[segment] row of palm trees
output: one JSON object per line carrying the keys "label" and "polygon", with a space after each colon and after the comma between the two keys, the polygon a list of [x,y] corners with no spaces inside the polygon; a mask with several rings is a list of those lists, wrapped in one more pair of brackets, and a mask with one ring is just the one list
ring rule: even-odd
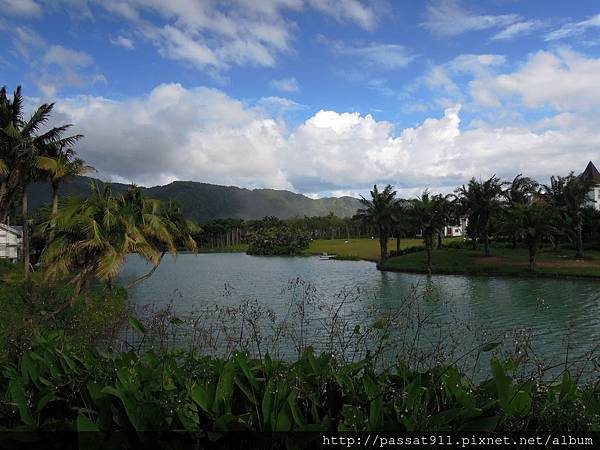
{"label": "row of palm trees", "polygon": [[54,107],[53,103],[40,105],[28,119],[24,119],[24,102],[20,85],[14,92],[12,99],[8,97],[6,87],[0,89],[0,223],[6,223],[8,217],[15,206],[15,202],[20,198],[23,229],[23,247],[24,275],[27,280],[30,274],[30,230],[28,224],[27,188],[32,183],[38,181],[50,181],[53,189],[53,214],[57,214],[58,204],[58,189],[61,182],[65,181],[68,177],[81,174],[91,169],[84,164],[75,154],[72,147],[82,136],[78,134],[66,135],[71,125],[69,124],[53,127],[43,133],[39,131],[48,121]]}
{"label": "row of palm trees", "polygon": [[27,188],[32,182],[48,182],[52,188],[52,207],[49,216],[41,223],[36,231],[44,241],[41,261],[46,280],[51,282],[68,276],[74,287],[73,299],[77,298],[83,289],[86,293],[93,278],[111,285],[129,253],[136,253],[151,263],[151,271],[130,283],[130,287],[152,275],[167,252],[176,253],[178,248],[197,249],[193,234],[199,232],[199,227],[191,221],[185,220],[179,207],[171,202],[165,205],[156,200],[146,199],[139,188],[133,186],[123,194],[114,195],[109,184],[101,186],[94,182],[91,186],[91,194],[86,198],[71,198],[59,203],[59,186],[69,178],[94,170],[78,157],[73,147],[83,136],[78,134],[66,135],[71,125],[63,125],[40,132],[49,120],[54,104],[44,104],[38,107],[28,119],[24,118],[24,104],[21,88],[17,87],[11,99],[3,86],[0,90],[0,222],[5,222],[20,200],[23,229],[23,270],[26,281],[30,276],[30,222],[28,217]]}
{"label": "row of palm trees", "polygon": [[399,199],[391,184],[380,190],[374,185],[370,199],[360,198],[364,207],[358,211],[356,217],[377,227],[381,249],[380,266],[388,258],[387,241],[394,234],[399,235],[402,229],[418,228],[422,234],[426,251],[428,269],[431,273],[432,250],[437,236],[440,247],[445,227],[459,222],[461,217],[468,218],[467,234],[475,250],[483,243],[485,256],[491,256],[490,239],[492,233],[510,237],[515,248],[519,241],[523,242],[529,251],[529,266],[534,271],[538,252],[544,240],[548,239],[557,245],[561,238],[566,238],[575,245],[577,259],[584,258],[582,233],[584,212],[589,211],[595,213],[590,205],[593,200],[588,196],[594,185],[592,181],[572,173],[565,177],[552,176],[549,185],[541,185],[534,180],[519,173],[511,182],[499,180],[495,175],[485,180],[471,179],[468,184],[458,188],[450,195],[432,195],[427,190],[418,198],[410,200]]}

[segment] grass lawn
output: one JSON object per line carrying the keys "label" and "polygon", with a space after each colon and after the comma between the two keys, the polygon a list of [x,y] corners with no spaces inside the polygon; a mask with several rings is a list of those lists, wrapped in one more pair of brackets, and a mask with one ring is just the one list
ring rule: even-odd
{"label": "grass lawn", "polygon": [[[500,247],[492,247],[492,257],[483,257],[483,249],[476,251],[469,249],[458,249],[446,248],[433,251],[432,262],[433,273],[449,274],[503,275],[531,275],[528,266],[528,251],[521,248],[516,249]],[[586,259],[582,261],[574,260],[574,250],[569,249],[556,251],[548,249],[538,253],[536,274],[541,275],[595,277],[600,277],[600,252],[590,250],[585,252]],[[418,252],[389,259],[384,266],[383,270],[389,270],[413,272],[427,272],[425,252]]]}
{"label": "grass lawn", "polygon": [[[323,239],[311,241],[310,246],[306,253],[313,254],[321,254],[324,252],[337,255],[341,259],[360,259],[372,261],[378,261],[380,254],[379,240],[377,238],[373,239],[362,238],[364,239],[352,239],[348,240],[342,239],[329,240]],[[424,244],[422,239],[401,239],[401,248],[405,248]],[[396,250],[396,240],[391,238],[388,242],[388,251]]]}
{"label": "grass lawn", "polygon": [[198,253],[245,253],[248,248],[248,244],[244,243],[239,244],[228,247],[198,247]]}

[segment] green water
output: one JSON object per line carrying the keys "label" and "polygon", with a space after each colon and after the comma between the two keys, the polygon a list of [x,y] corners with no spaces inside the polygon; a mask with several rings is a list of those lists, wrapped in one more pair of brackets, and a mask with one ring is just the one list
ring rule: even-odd
{"label": "green water", "polygon": [[[600,283],[594,281],[458,276],[431,276],[376,271],[374,263],[359,261],[323,261],[315,257],[256,257],[243,254],[182,254],[175,260],[167,257],[152,277],[130,291],[130,302],[135,305],[148,305],[158,309],[171,305],[174,313],[181,317],[193,316],[199,311],[212,311],[216,305],[231,307],[250,300],[257,306],[291,322],[305,322],[304,337],[317,347],[327,339],[326,317],[336,311],[347,323],[348,330],[360,325],[364,329],[380,314],[395,315],[396,322],[392,345],[399,348],[409,341],[424,349],[437,348],[438,356],[452,360],[482,342],[500,340],[505,344],[499,350],[517,355],[524,354],[548,366],[584,358],[597,357],[600,340]],[[129,280],[149,269],[140,258],[130,258],[121,274],[122,280]],[[304,297],[312,299],[302,318],[292,315],[290,304]],[[205,316],[195,324],[199,327],[208,320]],[[298,279],[304,281],[301,285],[291,282]]]}

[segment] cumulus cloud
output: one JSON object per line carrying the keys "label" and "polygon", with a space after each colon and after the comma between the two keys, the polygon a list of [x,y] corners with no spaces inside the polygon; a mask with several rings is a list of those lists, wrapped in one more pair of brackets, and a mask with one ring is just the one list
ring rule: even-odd
{"label": "cumulus cloud", "polygon": [[563,49],[556,51],[540,51],[532,55],[523,66],[513,72],[500,74],[492,78],[478,79],[471,82],[470,86],[473,97],[482,104],[490,106],[499,106],[504,99],[515,97],[523,103],[526,107],[533,108],[549,106],[558,110],[569,110],[574,109],[586,111],[593,110],[598,110],[600,103],[600,92],[597,88],[600,82],[600,58],[589,58],[571,50]]}
{"label": "cumulus cloud", "polygon": [[433,33],[443,36],[452,36],[462,34],[468,32],[508,26],[519,20],[519,16],[514,14],[498,15],[485,15],[473,13],[464,8],[459,0],[439,0],[434,2],[430,2],[426,8],[426,18],[422,25]]}
{"label": "cumulus cloud", "polygon": [[57,103],[56,122],[74,122],[76,131],[86,135],[79,149],[82,156],[99,170],[102,177],[151,185],[178,180],[191,180],[248,187],[284,188],[316,195],[332,192],[364,192],[374,183],[392,183],[408,194],[427,187],[449,191],[472,176],[488,176],[494,173],[507,178],[521,172],[543,179],[551,174],[577,170],[596,154],[600,142],[600,133],[592,120],[565,115],[532,126],[494,127],[482,122],[477,126],[462,127],[460,105],[448,108],[437,117],[429,117],[415,127],[398,129],[391,123],[355,112],[319,111],[291,131],[283,119],[274,119],[261,104],[250,105],[230,97],[221,91],[202,87],[187,89],[177,84],[159,85],[147,95],[123,101],[84,96],[65,98]]}

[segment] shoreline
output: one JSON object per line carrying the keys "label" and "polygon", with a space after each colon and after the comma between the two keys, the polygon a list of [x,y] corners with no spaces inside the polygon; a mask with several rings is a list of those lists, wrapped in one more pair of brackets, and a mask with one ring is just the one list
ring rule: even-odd
{"label": "shoreline", "polygon": [[[466,276],[516,278],[528,278],[555,279],[578,280],[595,281],[600,282],[600,276],[588,275],[574,275],[550,273],[538,272],[534,273],[528,272],[511,273],[503,272],[496,272],[492,271],[488,272],[471,272],[467,271],[463,272],[453,271],[440,271],[432,270],[431,275],[443,275]],[[379,267],[377,263],[376,263],[378,271],[385,272],[419,274],[428,275],[427,271],[416,269],[406,269],[384,268]]]}
{"label": "shoreline", "polygon": [[[538,272],[532,273],[527,271],[517,272],[489,271],[478,272],[474,271],[450,271],[433,269],[431,275],[448,275],[463,276],[523,278],[556,279],[592,281],[600,282],[600,275],[587,275],[583,274],[577,275],[554,273]],[[378,270],[382,272],[387,272],[417,274],[427,275],[428,271],[421,269],[411,269],[409,268],[399,269],[388,267],[380,267],[378,261],[358,256],[344,257],[346,256],[331,258],[336,261],[365,261],[375,264]],[[216,249],[211,251],[201,251],[197,253],[202,254],[235,253],[241,253],[246,254],[245,250],[239,249],[232,250],[222,249]],[[293,257],[318,256],[321,253],[311,252],[307,252],[303,254],[295,255]],[[179,252],[183,254],[193,252]]]}

